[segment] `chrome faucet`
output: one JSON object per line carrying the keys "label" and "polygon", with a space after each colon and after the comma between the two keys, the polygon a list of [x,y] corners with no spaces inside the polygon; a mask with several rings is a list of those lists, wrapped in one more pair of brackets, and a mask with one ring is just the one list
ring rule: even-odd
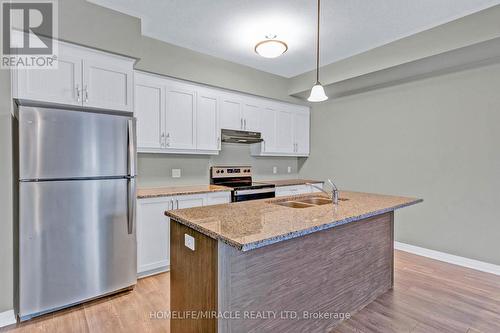
{"label": "chrome faucet", "polygon": [[334,205],[338,205],[339,193],[337,186],[335,185],[331,179],[327,179],[327,181],[330,185],[332,188],[332,189],[331,193],[323,189],[323,188],[311,183],[306,183],[306,185],[308,185],[317,189],[329,195],[330,196],[331,194],[332,202]]}

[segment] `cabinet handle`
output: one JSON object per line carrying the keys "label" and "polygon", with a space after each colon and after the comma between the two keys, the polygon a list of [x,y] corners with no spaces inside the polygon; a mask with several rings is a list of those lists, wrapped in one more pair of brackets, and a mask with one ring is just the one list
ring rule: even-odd
{"label": "cabinet handle", "polygon": [[176,209],[179,209],[179,203],[178,199],[174,200],[176,201]]}
{"label": "cabinet handle", "polygon": [[76,92],[77,102],[81,102],[81,96],[80,89],[78,84],[76,84]]}
{"label": "cabinet handle", "polygon": [[246,117],[244,120],[244,128],[246,131]]}
{"label": "cabinet handle", "polygon": [[240,129],[243,129],[243,118],[240,118]]}
{"label": "cabinet handle", "polygon": [[166,136],[166,146],[169,147],[170,145],[170,133],[167,133]]}
{"label": "cabinet handle", "polygon": [[166,146],[165,145],[165,134],[162,132],[161,136],[160,145],[162,147]]}
{"label": "cabinet handle", "polygon": [[171,208],[173,211],[174,207],[174,201],[172,198],[170,201],[171,205]]}
{"label": "cabinet handle", "polygon": [[88,88],[86,84],[84,87],[84,94],[85,102],[88,102],[89,98]]}

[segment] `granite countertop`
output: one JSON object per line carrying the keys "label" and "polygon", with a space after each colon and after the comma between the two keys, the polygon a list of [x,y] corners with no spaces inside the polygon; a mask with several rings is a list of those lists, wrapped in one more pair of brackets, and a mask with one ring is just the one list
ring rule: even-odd
{"label": "granite countertop", "polygon": [[309,179],[280,179],[278,180],[268,180],[262,181],[258,180],[256,181],[257,183],[268,184],[272,184],[278,187],[279,186],[284,186],[303,185],[309,183],[315,184],[320,183],[324,183],[324,181],[313,180]]}
{"label": "granite countertop", "polygon": [[231,191],[232,189],[224,186],[212,185],[193,185],[189,186],[179,186],[157,187],[145,187],[137,189],[137,198],[141,199],[146,198],[150,198],[168,196],[178,195],[197,194],[214,192],[218,192]]}
{"label": "granite countertop", "polygon": [[422,199],[355,192],[341,191],[339,205],[335,206],[329,204],[304,208],[293,208],[281,206],[274,203],[287,200],[313,196],[328,196],[318,193],[271,199],[265,199],[218,205],[168,211],[164,214],[177,221],[212,238],[220,240],[242,251],[247,251],[289,239],[298,237],[318,231],[334,227],[391,211],[421,202]]}

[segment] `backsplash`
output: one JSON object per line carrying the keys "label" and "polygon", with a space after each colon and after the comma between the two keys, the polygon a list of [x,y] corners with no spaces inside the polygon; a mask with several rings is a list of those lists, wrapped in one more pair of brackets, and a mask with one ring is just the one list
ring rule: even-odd
{"label": "backsplash", "polygon": [[[195,155],[153,154],[139,154],[138,159],[138,186],[152,186],[186,185],[205,184],[209,184],[209,167],[215,165],[250,165],[253,169],[253,176],[254,180],[293,178],[297,178],[298,157],[254,157],[250,155],[250,145],[234,144],[223,144],[220,154],[215,156]],[[181,169],[181,178],[172,178],[172,169]],[[277,173],[273,174],[273,167],[277,167]],[[287,173],[289,165],[291,168],[291,172]]]}

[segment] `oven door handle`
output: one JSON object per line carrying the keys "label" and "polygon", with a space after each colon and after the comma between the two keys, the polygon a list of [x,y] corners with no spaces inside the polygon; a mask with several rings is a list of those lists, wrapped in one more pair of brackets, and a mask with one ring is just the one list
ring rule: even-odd
{"label": "oven door handle", "polygon": [[274,187],[272,188],[252,189],[244,190],[235,190],[234,193],[235,196],[244,195],[248,195],[266,193],[270,193],[275,192],[275,188]]}

